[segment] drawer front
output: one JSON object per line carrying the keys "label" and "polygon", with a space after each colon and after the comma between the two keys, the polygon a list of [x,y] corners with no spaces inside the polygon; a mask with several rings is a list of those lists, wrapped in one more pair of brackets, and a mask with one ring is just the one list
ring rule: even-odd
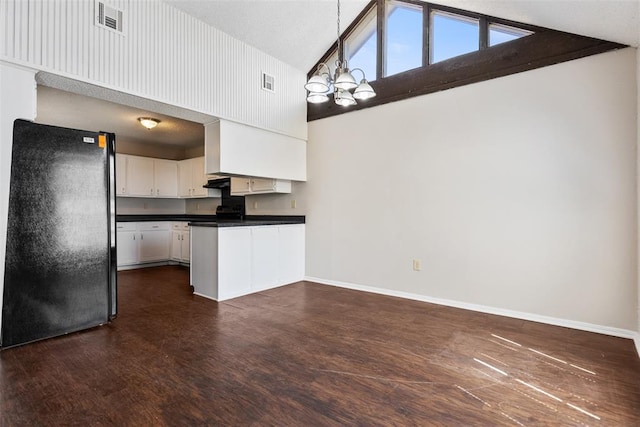
{"label": "drawer front", "polygon": [[156,222],[141,222],[137,223],[138,225],[138,230],[141,231],[165,230],[170,230],[171,228],[171,223],[169,222],[163,221],[160,221]]}
{"label": "drawer front", "polygon": [[137,223],[133,222],[118,222],[116,226],[116,231],[136,231],[136,227]]}

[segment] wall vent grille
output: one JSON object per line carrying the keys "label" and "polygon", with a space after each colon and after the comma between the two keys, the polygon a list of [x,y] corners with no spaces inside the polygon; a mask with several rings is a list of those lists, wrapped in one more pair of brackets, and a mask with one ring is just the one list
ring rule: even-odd
{"label": "wall vent grille", "polygon": [[95,0],[95,25],[104,28],[114,31],[120,34],[123,34],[123,11],[114,8],[107,5],[103,2],[98,0]]}
{"label": "wall vent grille", "polygon": [[275,77],[264,72],[262,72],[262,86],[261,84],[262,89],[270,92],[274,92],[275,94]]}

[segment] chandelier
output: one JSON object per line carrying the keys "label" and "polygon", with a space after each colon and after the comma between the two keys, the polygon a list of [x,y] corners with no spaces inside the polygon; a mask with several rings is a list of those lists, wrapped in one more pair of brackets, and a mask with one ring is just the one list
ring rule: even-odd
{"label": "chandelier", "polygon": [[[339,58],[342,56],[340,33],[340,0],[337,0],[337,46],[338,58],[335,63],[336,69],[332,76],[331,70],[326,63],[322,63],[318,64],[316,71],[304,86],[308,92],[307,101],[310,103],[322,103],[328,101],[331,85],[333,85],[334,102],[339,105],[344,106],[349,106],[357,104],[356,100],[364,100],[372,98],[377,95],[366,79],[364,71],[358,67],[350,72],[347,61]],[[359,70],[362,74],[362,79],[358,85],[352,73]],[[350,91],[355,88],[353,95]]]}

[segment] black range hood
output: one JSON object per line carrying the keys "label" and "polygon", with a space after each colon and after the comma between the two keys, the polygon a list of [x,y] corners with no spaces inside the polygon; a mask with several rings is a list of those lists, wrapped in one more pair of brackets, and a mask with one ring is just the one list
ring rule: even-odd
{"label": "black range hood", "polygon": [[218,206],[216,210],[216,216],[217,220],[242,220],[245,215],[245,200],[244,196],[231,196],[231,179],[228,177],[224,178],[211,179],[202,187],[221,190],[221,205]]}
{"label": "black range hood", "polygon": [[221,178],[211,179],[202,187],[205,188],[218,189],[225,188],[229,188],[231,184],[230,177],[225,177],[227,178]]}

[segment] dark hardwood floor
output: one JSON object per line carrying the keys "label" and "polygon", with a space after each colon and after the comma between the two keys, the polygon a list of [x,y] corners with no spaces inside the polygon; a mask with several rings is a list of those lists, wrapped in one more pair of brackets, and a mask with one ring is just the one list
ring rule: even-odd
{"label": "dark hardwood floor", "polygon": [[102,327],[0,352],[0,425],[123,425],[140,426],[163,425],[290,425],[311,426],[334,425],[535,426],[640,426],[640,361],[630,340],[434,305],[303,282],[220,303],[191,295],[188,283],[188,270],[178,267],[160,267],[119,273],[119,317],[112,323]]}

